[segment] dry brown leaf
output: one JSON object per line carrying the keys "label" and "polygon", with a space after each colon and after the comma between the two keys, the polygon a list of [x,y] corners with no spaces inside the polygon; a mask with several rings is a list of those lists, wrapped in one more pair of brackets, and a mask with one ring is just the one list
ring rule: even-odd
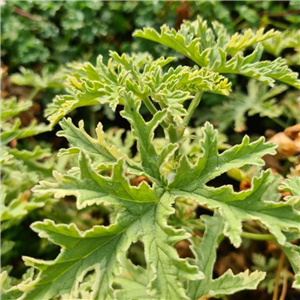
{"label": "dry brown leaf", "polygon": [[284,133],[289,137],[292,139],[296,139],[300,138],[300,124],[295,124],[297,125],[291,126],[289,127],[284,130]]}
{"label": "dry brown leaf", "polygon": [[245,190],[247,190],[251,188],[251,182],[248,178],[244,178],[240,183],[240,191]]}
{"label": "dry brown leaf", "polygon": [[148,178],[144,176],[140,176],[136,177],[131,180],[131,184],[135,186],[139,186],[140,183],[144,181],[148,182],[148,183],[150,182],[149,178]]}
{"label": "dry brown leaf", "polygon": [[292,156],[300,152],[300,140],[294,140],[289,137],[283,132],[279,132],[269,139],[269,140],[278,145],[277,152],[281,157],[285,157]]}

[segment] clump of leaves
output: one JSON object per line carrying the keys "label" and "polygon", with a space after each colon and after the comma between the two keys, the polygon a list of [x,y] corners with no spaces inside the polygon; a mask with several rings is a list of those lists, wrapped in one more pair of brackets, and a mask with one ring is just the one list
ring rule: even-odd
{"label": "clump of leaves", "polygon": [[[38,145],[32,149],[18,149],[19,144],[24,139],[49,130],[49,126],[43,124],[39,124],[34,120],[27,126],[23,128],[19,114],[28,110],[32,105],[32,100],[19,101],[15,98],[1,99],[1,192],[0,196],[1,200],[1,260],[4,265],[10,262],[16,254],[14,250],[16,245],[22,243],[17,235],[16,226],[20,225],[23,221],[32,211],[42,207],[47,203],[57,201],[48,195],[39,195],[31,193],[31,188],[44,178],[51,178],[51,174],[53,169],[53,161],[49,159],[52,151],[48,148],[42,148]],[[12,266],[4,266],[5,271],[1,276],[1,282],[6,281],[4,286],[9,287],[17,281],[13,278],[8,277],[8,273],[12,270]],[[21,295],[14,285],[12,294],[13,298],[17,295]]]}
{"label": "clump of leaves", "polygon": [[[53,127],[59,120],[62,130],[57,134],[64,137],[70,142],[71,148],[61,150],[61,155],[78,155],[78,167],[73,167],[65,174],[53,172],[55,181],[42,181],[33,190],[40,195],[52,194],[58,199],[67,196],[76,196],[78,209],[93,205],[105,204],[113,209],[110,226],[96,226],[86,231],[80,231],[75,224],[55,224],[51,219],[32,224],[32,229],[40,235],[63,248],[55,261],[45,261],[24,256],[25,263],[40,271],[38,276],[18,285],[17,289],[24,292],[20,299],[51,299],[59,296],[63,299],[195,299],[221,296],[248,289],[255,289],[267,273],[258,271],[234,274],[230,269],[218,278],[213,278],[213,269],[219,244],[223,238],[228,238],[234,247],[240,247],[243,237],[257,237],[243,232],[243,222],[254,220],[271,233],[267,235],[279,244],[290,261],[296,275],[292,286],[299,288],[300,273],[297,267],[300,256],[299,247],[290,242],[299,237],[300,225],[299,198],[294,186],[298,182],[296,178],[286,182],[284,188],[291,190],[294,195],[279,202],[280,196],[272,183],[274,178],[270,171],[262,171],[252,179],[251,189],[236,193],[231,186],[225,185],[219,187],[211,186],[210,182],[231,169],[250,165],[263,166],[262,156],[275,153],[275,145],[261,138],[253,142],[246,135],[241,143],[220,153],[218,149],[218,133],[209,122],[191,136],[188,125],[194,111],[199,104],[203,93],[229,94],[231,85],[227,78],[218,73],[231,73],[244,75],[273,86],[277,80],[299,88],[300,83],[296,74],[289,69],[281,58],[271,61],[259,61],[262,50],[260,42],[276,36],[276,32],[250,31],[232,36],[227,35],[224,27],[218,23],[213,24],[214,31],[199,17],[195,22],[185,22],[178,32],[163,25],[160,33],[148,28],[136,31],[134,35],[155,41],[179,51],[197,64],[192,67],[182,66],[166,68],[173,58],[160,58],[155,60],[149,55],[119,55],[112,51],[107,66],[99,58],[96,67],[86,62],[69,79],[71,94],[57,97],[46,113]],[[117,106],[123,106],[120,116],[129,122],[131,133],[110,137],[103,131],[103,125],[99,122],[94,139],[85,132],[83,120],[76,126],[71,119],[62,118],[76,108],[100,103],[109,105],[114,111]],[[191,199],[198,205],[213,211],[213,216],[201,214],[201,225],[194,225],[205,230],[202,239],[193,233],[190,220],[176,224],[178,216],[168,223],[169,217],[175,213],[174,203],[177,199]],[[144,244],[145,266],[135,266],[126,256],[129,247],[138,241]],[[173,244],[186,239],[190,242],[194,258],[179,258]],[[151,117],[147,122],[140,112],[142,105],[149,110]],[[138,185],[131,184],[129,177],[144,177]],[[253,52],[245,57],[244,50],[256,44]],[[131,151],[131,140],[138,151]],[[15,291],[15,287],[4,291],[8,294]]]}

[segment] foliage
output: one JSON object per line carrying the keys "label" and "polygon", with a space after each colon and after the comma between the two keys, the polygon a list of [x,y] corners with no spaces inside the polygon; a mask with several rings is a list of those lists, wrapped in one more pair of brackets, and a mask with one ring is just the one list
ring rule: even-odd
{"label": "foliage", "polygon": [[[297,266],[299,259],[299,247],[291,243],[300,233],[300,218],[297,179],[286,180],[282,187],[293,194],[280,202],[275,178],[270,171],[260,169],[264,164],[262,157],[268,154],[275,154],[275,145],[262,138],[252,142],[246,135],[240,143],[221,152],[218,132],[208,121],[201,129],[189,129],[189,123],[193,113],[199,104],[203,93],[229,95],[231,88],[230,80],[219,73],[238,73],[271,85],[277,80],[296,87],[300,84],[296,74],[287,67],[282,59],[259,62],[262,47],[257,45],[253,53],[247,56],[242,54],[245,49],[275,36],[275,31],[247,31],[243,34],[227,35],[222,25],[214,23],[214,32],[199,18],[194,22],[185,22],[178,32],[163,25],[160,35],[151,28],[136,32],[135,36],[151,39],[171,47],[192,59],[198,66],[186,66],[170,67],[173,57],[154,59],[148,54],[119,55],[115,52],[110,53],[110,59],[106,65],[100,56],[95,67],[89,63],[75,66],[72,75],[68,79],[69,94],[57,97],[46,112],[52,127],[59,121],[62,130],[57,133],[68,140],[70,147],[59,152],[61,156],[77,157],[78,165],[71,165],[67,172],[53,171],[54,181],[46,178],[32,189],[37,197],[46,197],[50,194],[59,199],[69,196],[75,196],[78,210],[94,205],[104,205],[110,208],[110,225],[96,225],[84,231],[74,224],[57,224],[51,219],[33,223],[31,227],[40,236],[61,247],[61,253],[53,261],[24,257],[25,264],[38,270],[37,277],[33,274],[15,287],[5,287],[4,295],[23,292],[19,299],[51,299],[59,297],[63,299],[195,299],[230,295],[242,290],[256,289],[265,276],[265,272],[248,270],[234,275],[230,269],[217,278],[213,278],[213,270],[217,257],[216,252],[221,241],[227,239],[235,247],[240,247],[244,238],[263,236],[276,242],[287,256],[296,275],[293,286],[299,289],[299,277]],[[130,131],[104,132],[103,124],[99,123],[92,137],[85,131],[83,120],[76,126],[71,118],[63,118],[76,108],[100,104],[110,105],[112,110],[121,107],[120,116],[129,122]],[[253,176],[250,189],[237,192],[229,185],[210,185],[215,180],[230,170],[255,165],[259,175]],[[183,199],[193,201],[198,206],[213,212],[213,216],[202,213],[200,220],[193,212],[190,219],[181,222],[176,211],[180,206],[177,202]],[[144,244],[145,266],[136,266],[125,256],[131,245],[140,241]],[[186,239],[190,242],[193,258],[180,258],[174,247],[176,243]],[[243,230],[243,222],[256,221],[262,230],[267,230],[269,234],[252,235]],[[283,89],[274,87],[264,101]],[[143,107],[149,110],[150,118],[145,119],[141,112]],[[192,228],[202,228],[204,234],[201,239]],[[143,178],[140,182],[133,184],[137,178]],[[7,273],[3,273],[3,278],[7,281]]]}
{"label": "foliage", "polygon": [[[21,71],[4,79],[1,106],[1,177],[1,217],[2,229],[1,252],[1,298],[6,299],[199,299],[218,298],[235,299],[256,297],[268,291],[276,299],[281,288],[281,298],[297,297],[300,289],[299,208],[299,123],[299,86],[296,70],[299,56],[297,1],[128,1],[123,3],[112,1],[1,1],[2,58],[10,73]],[[44,125],[42,116],[36,117],[55,94],[62,94],[49,104],[45,114],[50,122],[49,126]],[[270,140],[279,145],[274,156],[276,146],[258,137],[265,129]],[[231,131],[233,124],[236,132],[247,131],[251,138]],[[30,268],[25,272],[20,254]],[[138,29],[135,34],[139,38],[131,39],[132,29]],[[64,65],[74,59],[87,62],[74,62]],[[32,124],[25,120],[30,113]],[[33,138],[39,132],[44,133]]]}
{"label": "foliage", "polygon": [[[102,53],[107,58],[106,53],[110,50],[121,52],[141,51],[148,50],[154,55],[160,55],[170,53],[161,47],[141,41],[131,39],[131,33],[134,28],[141,28],[146,26],[153,27],[157,29],[164,23],[170,26],[179,26],[183,19],[195,18],[198,14],[210,22],[217,19],[225,26],[230,34],[242,28],[258,28],[272,25],[280,29],[297,28],[300,19],[293,12],[298,9],[297,1],[289,1],[288,5],[285,1],[268,2],[256,2],[250,1],[229,3],[225,1],[192,1],[188,2],[176,1],[128,1],[121,3],[113,1],[3,1],[1,9],[1,30],[2,60],[13,70],[20,65],[27,67],[38,64],[45,64],[55,66],[75,60],[95,59],[98,54]],[[276,16],[281,13],[286,22],[279,22]],[[285,14],[287,8],[292,14]]]}
{"label": "foliage", "polygon": [[269,88],[265,85],[258,83],[254,80],[250,80],[247,87],[247,94],[237,91],[230,95],[230,100],[220,105],[214,106],[206,117],[206,118],[219,125],[218,128],[223,133],[234,121],[234,130],[237,132],[241,132],[247,130],[246,124],[247,116],[252,116],[256,114],[260,114],[260,117],[277,118],[284,114],[284,108],[282,104],[276,103],[277,102],[275,98],[277,95],[281,94],[287,89],[287,85],[278,85],[272,88]]}
{"label": "foliage", "polygon": [[[131,42],[131,33],[134,28],[140,28],[144,26],[150,26],[159,27],[162,23],[175,24],[177,11],[183,3],[177,2],[158,2],[154,4],[152,1],[128,1],[124,3],[113,1],[41,1],[6,1],[3,5],[1,11],[1,29],[2,35],[1,40],[3,61],[12,68],[20,65],[27,66],[38,63],[57,65],[66,63],[76,59],[87,60],[88,58],[95,59],[99,53],[107,54],[109,49],[122,52],[131,51],[148,47],[142,42]],[[203,4],[199,7],[191,3],[192,14],[196,14],[203,8]],[[152,47],[151,52],[160,53],[159,47]],[[211,7],[219,7],[219,5],[212,4]],[[210,11],[209,7],[204,10]]]}

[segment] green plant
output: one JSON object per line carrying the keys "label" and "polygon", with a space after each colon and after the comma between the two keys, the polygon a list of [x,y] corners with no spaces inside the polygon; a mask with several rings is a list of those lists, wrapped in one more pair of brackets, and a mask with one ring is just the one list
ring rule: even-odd
{"label": "green plant", "polygon": [[[186,56],[196,63],[194,67],[182,66],[175,68],[166,66],[175,58],[160,58],[155,60],[148,54],[125,55],[111,52],[109,63],[105,65],[100,56],[96,66],[86,63],[80,66],[69,79],[70,94],[57,97],[47,110],[48,118],[52,126],[59,122],[62,130],[57,134],[66,138],[72,147],[60,150],[60,155],[78,156],[78,167],[73,167],[64,174],[54,172],[54,181],[42,181],[32,190],[39,195],[53,194],[58,199],[68,196],[76,196],[78,210],[88,206],[104,204],[113,209],[109,226],[96,226],[86,231],[80,231],[75,224],[55,224],[51,219],[33,223],[31,228],[42,237],[63,248],[55,260],[49,261],[24,257],[25,264],[40,271],[37,275],[32,274],[17,286],[5,287],[3,293],[8,299],[24,293],[18,299],[202,299],[232,294],[242,290],[255,289],[265,276],[265,272],[257,271],[250,273],[246,271],[235,275],[230,270],[213,280],[213,267],[217,256],[216,251],[222,240],[226,238],[236,247],[240,246],[243,239],[272,240],[283,250],[290,262],[295,274],[292,287],[300,289],[300,275],[299,271],[300,249],[293,241],[300,238],[299,178],[295,177],[281,185],[292,194],[281,201],[276,182],[270,171],[260,170],[260,175],[253,178],[250,189],[236,193],[229,185],[211,186],[211,182],[227,171],[249,165],[263,166],[262,156],[275,153],[276,146],[261,138],[253,142],[246,135],[241,143],[219,153],[218,133],[209,122],[200,129],[191,130],[188,126],[194,111],[199,104],[203,93],[230,95],[231,83],[222,75],[231,73],[243,75],[260,81],[271,86],[280,81],[298,88],[300,84],[296,74],[289,69],[281,57],[273,61],[259,61],[264,47],[259,43],[277,35],[273,30],[265,33],[249,31],[229,37],[223,25],[215,22],[212,29],[199,17],[195,22],[185,22],[178,32],[163,25],[160,33],[148,28],[136,31],[133,36],[146,38],[170,47]],[[102,123],[98,124],[94,138],[86,133],[83,120],[76,127],[70,118],[61,119],[76,108],[98,104],[108,104],[114,111],[117,106],[123,106],[120,116],[129,122],[131,132],[107,135],[104,131]],[[130,245],[139,241],[144,245],[145,266],[136,265],[126,256]],[[208,212],[199,218],[193,212],[188,219],[180,217],[186,201],[191,200]],[[194,257],[179,258],[173,244],[188,238]],[[246,221],[255,221],[261,226],[257,233],[247,231]],[[141,107],[148,109],[151,117],[146,121],[140,112]],[[257,45],[249,55],[244,55],[245,49]],[[204,231],[203,238],[196,234],[197,230]],[[133,183],[136,178],[143,178],[139,184]],[[9,277],[4,273],[4,282]]]}

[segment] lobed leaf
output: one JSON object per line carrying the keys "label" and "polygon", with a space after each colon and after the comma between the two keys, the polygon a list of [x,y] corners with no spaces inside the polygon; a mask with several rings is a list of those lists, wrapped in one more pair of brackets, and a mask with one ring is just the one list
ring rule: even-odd
{"label": "lobed leaf", "polygon": [[202,240],[199,247],[197,238],[192,239],[193,243],[192,250],[195,256],[196,263],[206,276],[200,283],[190,282],[188,286],[188,296],[192,299],[198,299],[202,297],[207,297],[212,296],[219,297],[232,294],[242,290],[252,289],[256,289],[261,280],[263,280],[265,276],[265,272],[254,272],[250,275],[248,271],[234,275],[230,269],[218,278],[214,279],[212,277],[214,264],[216,260],[216,251],[222,238],[223,225],[222,218],[217,212],[213,217],[206,216],[202,216],[203,221],[204,219],[206,229]]}
{"label": "lobed leaf", "polygon": [[186,100],[192,99],[197,92],[201,91],[205,91],[219,94],[228,95],[231,90],[231,85],[226,78],[208,69],[199,70],[198,68],[183,67],[171,68],[164,74],[163,67],[175,59],[173,58],[160,58],[155,60],[149,55],[135,55],[129,56],[124,54],[120,56],[115,52],[110,51],[111,58],[106,66],[103,64],[101,55],[98,59],[96,68],[88,63],[81,65],[75,65],[73,75],[69,77],[69,85],[72,95],[58,96],[45,112],[52,127],[63,117],[78,107],[100,104],[108,104],[114,111],[118,104],[124,105],[126,101],[126,96],[124,99],[124,93],[133,93],[135,99],[140,99],[145,102],[148,99],[158,103],[161,109],[168,108],[175,120],[178,124],[182,123],[182,117],[187,113],[183,104]]}
{"label": "lobed leaf", "polygon": [[[202,134],[203,138],[200,144],[202,151],[202,156],[199,157],[194,165],[190,161],[187,156],[182,156],[175,172],[173,181],[169,182],[169,188],[182,189],[186,186],[190,186],[191,189],[199,186],[234,168],[238,168],[247,165],[252,164],[260,166],[264,165],[264,161],[260,158],[266,154],[275,154],[276,145],[270,142],[266,143],[263,137],[254,142],[250,143],[250,140],[248,136],[244,136],[242,143],[231,148],[225,151],[221,154],[218,153],[218,135],[217,131],[213,129],[212,125],[207,122],[202,129]],[[185,174],[187,172],[191,175],[187,177]]]}
{"label": "lobed leaf", "polygon": [[131,93],[123,95],[126,100],[126,104],[124,110],[120,114],[130,122],[133,134],[137,141],[138,149],[141,156],[141,163],[143,167],[145,172],[151,177],[155,178],[159,175],[158,156],[152,142],[154,135],[154,131],[159,124],[163,121],[166,116],[167,112],[166,110],[160,111],[156,113],[150,121],[146,123],[142,116],[140,115],[139,111],[141,103],[140,101],[135,101]]}
{"label": "lobed leaf", "polygon": [[262,117],[276,118],[283,114],[283,106],[278,103],[274,97],[280,94],[286,90],[287,86],[283,85],[279,85],[269,89],[264,85],[258,83],[253,80],[250,80],[247,87],[247,94],[238,91],[231,94],[229,102],[225,102],[221,105],[218,105],[212,108],[211,120],[217,123],[220,131],[225,131],[234,121],[234,128],[236,132],[241,132],[246,130],[246,117],[258,114]]}
{"label": "lobed leaf", "polygon": [[11,98],[7,99],[2,99],[1,104],[1,122],[5,121],[10,118],[17,116],[20,112],[28,110],[32,105],[32,102],[28,100],[24,101],[17,101],[17,99],[15,98]]}
{"label": "lobed leaf", "polygon": [[106,201],[110,202],[119,199],[126,201],[151,203],[156,201],[156,196],[153,190],[144,181],[138,187],[130,186],[128,178],[125,177],[125,164],[123,159],[119,159],[112,167],[112,177],[104,176],[96,173],[96,171],[92,169],[90,160],[84,152],[81,152],[79,156],[79,168],[69,170],[69,174],[63,175],[57,172],[54,173],[57,183],[41,181],[39,185],[34,188],[33,191],[42,194],[49,193],[53,193],[56,198],[60,198],[69,195],[77,196],[77,207],[80,209],[93,204],[99,204]]}
{"label": "lobed leaf", "polygon": [[291,243],[285,243],[285,245],[281,246],[282,251],[283,250],[289,261],[295,274],[295,279],[292,286],[297,289],[300,290],[300,280],[299,282],[300,276],[300,246],[295,245]]}
{"label": "lobed leaf", "polygon": [[67,195],[75,195],[77,199],[77,206],[81,208],[87,205],[98,204],[105,202],[120,208],[116,222],[109,227],[97,226],[87,232],[81,232],[73,225],[56,225],[50,220],[34,223],[33,228],[42,237],[46,237],[64,249],[55,261],[49,262],[26,258],[26,263],[42,271],[36,281],[20,287],[26,294],[23,299],[48,299],[55,295],[61,295],[65,297],[76,297],[80,280],[91,269],[95,270],[97,274],[92,297],[104,299],[113,297],[111,286],[116,268],[118,264],[117,255],[127,250],[131,243],[136,241],[140,237],[145,245],[148,277],[151,278],[150,294],[156,295],[160,298],[178,297],[186,298],[182,283],[185,279],[200,279],[201,275],[196,267],[190,266],[185,260],[179,259],[175,249],[171,246],[176,242],[188,236],[183,230],[176,230],[166,224],[166,217],[174,211],[171,207],[174,200],[168,193],[163,195],[161,190],[155,187],[151,188],[144,182],[137,187],[131,187],[125,175],[123,159],[113,165],[113,173],[111,178],[96,173],[92,168],[88,158],[83,151],[79,158],[79,170],[72,170],[66,175],[56,175],[57,183],[40,182],[40,186],[35,187],[34,191],[43,194],[51,192],[58,198]]}
{"label": "lobed leaf", "polygon": [[[26,201],[26,195],[23,193],[19,195],[18,199],[15,199],[11,201],[8,205],[5,204],[6,200],[7,192],[6,194],[7,188],[7,187],[1,184],[1,222],[8,221],[6,220],[11,220],[15,221],[15,219],[20,219],[30,211],[39,207],[43,207],[43,203],[38,203],[30,202]],[[7,225],[3,224],[2,225],[1,231],[2,230],[6,229]]]}
{"label": "lobed leaf", "polygon": [[287,191],[291,193],[291,195],[285,196],[284,199],[290,203],[295,205],[300,204],[300,177],[293,177],[291,178],[286,180],[282,182],[282,183],[279,187],[280,190]]}
{"label": "lobed leaf", "polygon": [[[163,25],[160,33],[151,28],[145,28],[142,30],[136,30],[133,35],[139,37],[154,41],[176,50],[192,60],[200,66],[209,68],[212,71],[220,73],[230,73],[244,75],[258,80],[273,87],[275,79],[300,89],[300,82],[297,78],[298,74],[293,72],[288,68],[284,59],[280,58],[273,61],[265,61],[259,62],[263,49],[259,42],[265,41],[279,34],[271,30],[263,34],[263,28],[254,33],[249,29],[242,35],[237,33],[230,38],[221,24],[213,23],[214,31],[208,28],[207,23],[199,17],[195,22],[185,22],[178,31],[171,29],[167,26]],[[248,47],[257,44],[254,51],[247,56],[243,57],[243,51]]]}
{"label": "lobed leaf", "polygon": [[262,44],[263,45],[266,52],[271,53],[274,57],[278,57],[281,55],[282,51],[288,48],[299,48],[300,46],[299,38],[300,34],[300,30],[286,30],[275,36],[274,36],[270,39],[263,41]]}
{"label": "lobed leaf", "polygon": [[205,137],[202,143],[203,154],[193,166],[186,156],[182,157],[177,168],[174,172],[173,181],[169,182],[169,187],[173,196],[178,197],[190,198],[202,205],[206,205],[210,208],[219,210],[224,219],[225,225],[224,234],[229,237],[231,241],[236,247],[240,245],[241,241],[240,235],[242,231],[242,221],[251,220],[257,220],[272,232],[280,244],[284,243],[286,239],[282,231],[287,229],[300,231],[300,214],[289,203],[266,201],[267,195],[263,196],[273,179],[268,172],[264,172],[260,178],[254,178],[251,185],[253,189],[237,193],[229,186],[225,186],[218,188],[208,187],[206,183],[232,168],[239,167],[249,164],[263,165],[262,156],[268,153],[274,153],[275,146],[270,143],[264,143],[263,138],[253,143],[249,143],[249,138],[245,137],[242,144],[233,147],[219,155],[217,148],[217,133],[213,130],[211,125],[207,124],[204,126]]}

